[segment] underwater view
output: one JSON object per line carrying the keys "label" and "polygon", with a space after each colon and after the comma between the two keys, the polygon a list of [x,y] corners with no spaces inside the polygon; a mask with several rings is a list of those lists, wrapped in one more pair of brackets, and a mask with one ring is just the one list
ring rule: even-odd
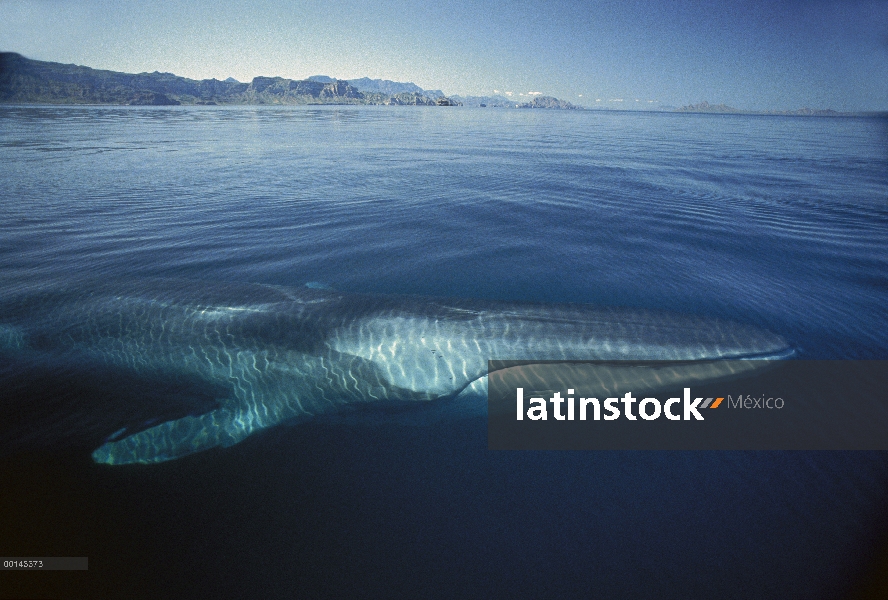
{"label": "underwater view", "polygon": [[398,106],[1,106],[0,116],[0,556],[89,557],[89,570],[0,574],[0,597],[392,597],[861,598],[888,559],[888,453],[872,451],[508,451],[487,449],[487,359],[630,359],[781,358],[829,360],[888,360],[888,122],[883,118]]}

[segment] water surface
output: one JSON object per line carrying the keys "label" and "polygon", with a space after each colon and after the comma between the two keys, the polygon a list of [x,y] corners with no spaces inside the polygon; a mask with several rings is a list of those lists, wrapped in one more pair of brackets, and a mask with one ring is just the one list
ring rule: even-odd
{"label": "water surface", "polygon": [[[0,295],[30,285],[62,285],[84,274],[105,278],[153,276],[300,286],[315,281],[345,291],[588,303],[653,308],[721,317],[766,328],[788,339],[802,358],[888,358],[888,127],[879,119],[394,107],[0,107]],[[149,468],[107,469],[92,465],[78,433],[96,426],[95,412],[141,416],[138,397],[49,402],[12,385],[0,397],[3,417],[36,430],[27,451],[7,443],[2,467],[9,486],[2,508],[23,510],[21,521],[0,521],[0,555],[90,556],[89,576],[45,579],[49,591],[79,597],[157,595],[166,585],[186,596],[324,594],[518,596],[599,594],[638,597],[832,597],[868,567],[874,542],[885,530],[888,464],[882,453],[495,453],[487,451],[485,424],[480,418],[415,427],[378,423],[365,427],[321,424],[275,429],[232,448]]]}

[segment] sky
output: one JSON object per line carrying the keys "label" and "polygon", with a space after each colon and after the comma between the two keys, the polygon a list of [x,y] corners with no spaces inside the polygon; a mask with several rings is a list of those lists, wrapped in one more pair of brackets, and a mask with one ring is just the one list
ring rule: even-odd
{"label": "sky", "polygon": [[112,0],[0,0],[0,51],[13,51],[35,59],[127,72],[168,72],[196,79],[233,77],[244,82],[261,75],[302,79],[315,74],[345,79],[365,77],[414,82],[423,88],[464,95],[510,94],[517,99],[543,93],[580,105],[625,108],[686,105],[705,101],[753,110],[782,110],[806,107],[842,110],[888,110],[888,0],[585,0],[398,0],[251,1],[197,0],[159,2]]}

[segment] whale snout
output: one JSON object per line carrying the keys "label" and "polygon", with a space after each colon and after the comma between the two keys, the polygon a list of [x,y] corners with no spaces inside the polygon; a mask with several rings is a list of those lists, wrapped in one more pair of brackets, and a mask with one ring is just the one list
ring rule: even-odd
{"label": "whale snout", "polygon": [[725,323],[719,326],[714,327],[714,331],[724,331],[724,342],[719,355],[712,358],[777,360],[790,358],[796,354],[795,348],[783,337],[766,329],[750,325]]}
{"label": "whale snout", "polygon": [[785,338],[764,328],[713,317],[686,315],[664,311],[622,308],[582,307],[572,306],[567,308],[548,307],[522,315],[510,315],[508,334],[516,340],[515,345],[521,344],[521,358],[587,360],[667,360],[684,361],[734,359],[779,359],[791,357],[796,352]]}

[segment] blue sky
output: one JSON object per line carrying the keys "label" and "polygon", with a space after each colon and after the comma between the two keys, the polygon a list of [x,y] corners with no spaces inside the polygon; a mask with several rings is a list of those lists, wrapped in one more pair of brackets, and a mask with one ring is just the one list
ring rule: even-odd
{"label": "blue sky", "polygon": [[843,110],[888,110],[888,0],[730,0],[703,2],[695,0],[641,1],[408,0],[379,2],[352,0],[301,1],[259,0],[238,3],[201,0],[150,2],[90,0],[0,0],[0,49],[39,59],[128,72],[165,71],[192,78],[233,77],[245,82],[260,74],[297,78],[320,74],[342,78],[371,77],[413,82],[427,89],[441,89],[449,94],[542,93],[580,104],[632,108],[649,104],[682,105],[706,101],[750,109],[790,109],[805,106]]}

